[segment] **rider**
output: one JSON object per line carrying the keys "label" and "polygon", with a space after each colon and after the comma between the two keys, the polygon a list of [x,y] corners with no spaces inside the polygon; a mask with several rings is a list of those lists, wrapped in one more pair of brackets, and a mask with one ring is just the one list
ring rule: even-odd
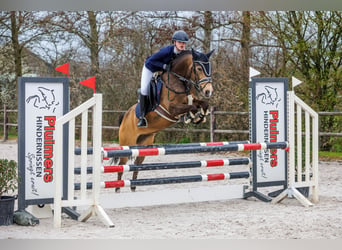
{"label": "rider", "polygon": [[166,70],[169,64],[175,55],[179,54],[181,51],[185,50],[185,46],[189,39],[187,33],[182,30],[179,30],[173,33],[172,40],[173,45],[170,45],[162,48],[157,52],[146,59],[143,67],[141,79],[141,84],[140,97],[139,97],[141,116],[140,114],[139,120],[137,124],[138,127],[147,127],[147,122],[145,118],[146,108],[148,97],[149,89],[149,85],[152,78],[154,72]]}

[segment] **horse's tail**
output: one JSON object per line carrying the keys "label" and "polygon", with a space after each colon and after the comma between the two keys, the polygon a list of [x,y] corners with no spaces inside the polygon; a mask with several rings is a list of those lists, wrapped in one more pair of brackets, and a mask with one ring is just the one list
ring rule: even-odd
{"label": "horse's tail", "polygon": [[121,113],[118,120],[118,124],[120,127],[123,120],[125,113]]}
{"label": "horse's tail", "polygon": [[112,157],[109,162],[110,165],[118,165],[120,161],[120,157]]}
{"label": "horse's tail", "polygon": [[[120,158],[121,157],[112,157],[110,161],[110,164],[115,165],[119,164]],[[118,126],[120,127],[124,117],[125,113],[126,112],[124,112],[120,114],[118,120]]]}

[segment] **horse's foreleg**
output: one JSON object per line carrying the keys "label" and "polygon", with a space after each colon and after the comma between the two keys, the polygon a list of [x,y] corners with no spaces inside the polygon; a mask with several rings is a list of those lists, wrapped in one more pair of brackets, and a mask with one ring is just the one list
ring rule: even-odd
{"label": "horse's foreleg", "polygon": [[182,104],[174,105],[176,104],[171,104],[169,108],[170,112],[174,117],[178,117],[181,115],[188,114],[186,117],[188,118],[183,122],[187,123],[192,122],[196,124],[201,122],[205,122],[205,116],[209,114],[209,103],[203,100],[194,99],[192,105]]}
{"label": "horse's foreleg", "polygon": [[195,105],[181,104],[170,104],[169,109],[170,114],[175,117],[180,117],[178,116],[183,115],[190,112],[191,113],[196,114],[198,110],[198,109]]}
{"label": "horse's foreleg", "polygon": [[193,102],[194,106],[195,104],[197,108],[198,106],[198,110],[199,108],[202,115],[203,114],[205,116],[209,114],[209,103],[207,101],[203,100],[195,99]]}
{"label": "horse's foreleg", "polygon": [[197,106],[200,111],[199,111],[195,114],[194,114],[190,112],[190,114],[192,118],[192,122],[196,124],[207,121],[206,120],[206,117],[209,113],[209,105],[207,101],[197,99],[193,101],[193,104]]}

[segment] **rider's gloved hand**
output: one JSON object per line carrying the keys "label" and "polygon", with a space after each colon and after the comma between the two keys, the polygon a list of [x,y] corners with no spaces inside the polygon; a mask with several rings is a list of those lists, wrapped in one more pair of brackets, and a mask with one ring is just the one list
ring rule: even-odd
{"label": "rider's gloved hand", "polygon": [[170,71],[170,64],[164,64],[163,67],[164,70],[166,71]]}

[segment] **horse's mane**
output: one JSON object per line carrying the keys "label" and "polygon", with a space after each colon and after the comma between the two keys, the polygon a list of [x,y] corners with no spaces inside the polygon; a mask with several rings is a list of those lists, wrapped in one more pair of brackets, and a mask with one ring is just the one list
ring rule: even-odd
{"label": "horse's mane", "polygon": [[179,60],[184,56],[190,54],[192,54],[192,51],[190,50],[184,50],[182,51],[176,55],[175,59],[174,57],[174,62]]}
{"label": "horse's mane", "polygon": [[208,62],[209,60],[208,55],[195,50],[193,55],[192,50],[183,50],[179,54],[178,53],[174,59],[174,62],[176,62],[182,58],[183,56],[187,55],[192,54],[194,60],[196,60],[204,62]]}
{"label": "horse's mane", "polygon": [[177,57],[179,57],[187,54],[191,54],[193,52],[190,50],[182,50],[178,55],[177,53]]}

